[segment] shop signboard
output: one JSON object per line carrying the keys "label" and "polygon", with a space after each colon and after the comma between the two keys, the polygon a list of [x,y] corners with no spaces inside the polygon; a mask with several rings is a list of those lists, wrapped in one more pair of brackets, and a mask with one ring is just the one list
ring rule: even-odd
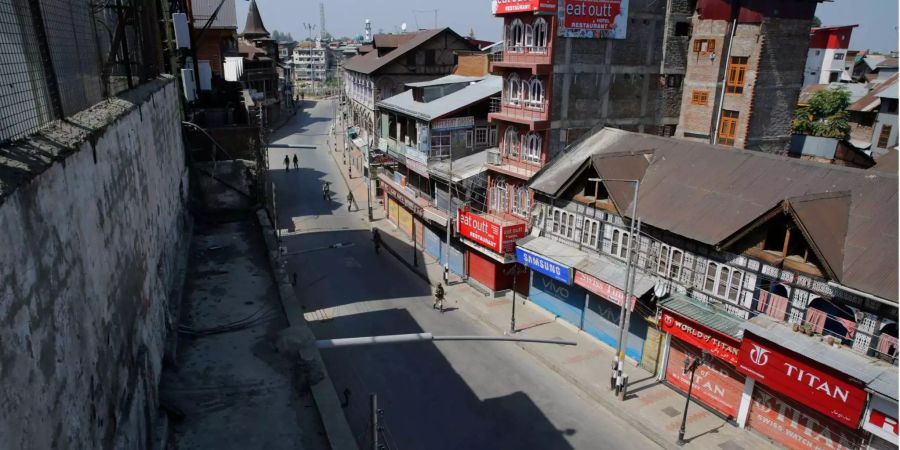
{"label": "shop signboard", "polygon": [[427,155],[412,147],[405,147],[406,164],[407,168],[428,179],[429,175],[427,165]]}
{"label": "shop signboard", "polygon": [[859,381],[838,376],[822,368],[817,364],[756,336],[745,331],[739,356],[738,370],[754,379],[768,388],[776,391],[854,429],[858,427],[867,399],[867,395]]}
{"label": "shop signboard", "polygon": [[[593,276],[577,270],[574,275],[574,283],[603,298],[621,307],[624,301],[625,295],[623,291]],[[629,309],[633,311],[637,298],[631,295]]]}
{"label": "shop signboard", "polygon": [[528,12],[552,12],[556,10],[557,4],[556,0],[493,0],[491,4],[492,14],[502,14]]}
{"label": "shop signboard", "polygon": [[517,261],[535,271],[545,275],[555,280],[560,281],[568,285],[572,285],[572,276],[573,268],[563,265],[520,247],[516,247],[516,253]]}
{"label": "shop signboard", "polygon": [[786,448],[792,450],[855,450],[864,448],[863,439],[859,433],[805,407],[800,403],[790,401],[760,387],[758,382],[753,393],[747,423],[750,428],[766,436]]}
{"label": "shop signboard", "polygon": [[[696,399],[729,418],[737,417],[743,391],[744,377],[735,371],[734,367],[720,360],[714,359],[696,369],[692,393]],[[683,362],[686,357],[695,358],[700,357],[700,351],[692,348],[679,340],[673,340],[669,352],[668,362],[666,370],[666,380],[674,387],[683,392],[688,392],[691,374],[683,371]]]}
{"label": "shop signboard", "polygon": [[707,351],[712,355],[734,366],[737,366],[740,346],[737,340],[703,326],[663,310],[661,318],[661,330],[696,347]]}
{"label": "shop signboard", "polygon": [[870,401],[869,408],[863,425],[863,429],[890,442],[896,443],[900,438],[900,433],[898,433],[898,417],[897,419],[898,403],[874,394]]}
{"label": "shop signboard", "polygon": [[526,225],[522,223],[503,226],[483,217],[463,209],[457,209],[457,221],[458,233],[464,237],[485,247],[496,253],[501,254],[511,251],[517,239],[524,237],[526,232]]}
{"label": "shop signboard", "polygon": [[559,0],[559,6],[557,10],[558,20],[558,35],[562,37],[579,38],[625,39],[628,21],[628,6],[629,0]]}

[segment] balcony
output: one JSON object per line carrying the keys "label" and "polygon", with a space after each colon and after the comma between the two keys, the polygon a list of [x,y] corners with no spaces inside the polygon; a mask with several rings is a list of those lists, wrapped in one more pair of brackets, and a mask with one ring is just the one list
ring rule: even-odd
{"label": "balcony", "polygon": [[490,111],[488,118],[490,122],[501,121],[516,123],[528,126],[531,131],[545,130],[549,128],[549,102],[546,97],[540,102],[536,102],[529,100],[519,100],[515,102],[505,101],[497,96],[491,99]]}
{"label": "balcony", "polygon": [[527,181],[543,166],[542,162],[534,162],[521,160],[501,153],[499,148],[487,149],[488,152],[486,165],[488,169],[495,172]]}
{"label": "balcony", "polygon": [[539,75],[544,75],[552,73],[552,58],[551,47],[547,46],[535,47],[537,46],[507,46],[504,51],[489,55],[490,67],[489,71],[493,72],[505,69],[525,69],[530,70],[532,74]]}

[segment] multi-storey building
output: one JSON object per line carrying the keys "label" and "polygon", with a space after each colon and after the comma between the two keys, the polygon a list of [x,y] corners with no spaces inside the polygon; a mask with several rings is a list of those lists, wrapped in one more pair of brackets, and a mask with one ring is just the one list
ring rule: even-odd
{"label": "multi-storey building", "polygon": [[715,144],[784,154],[788,151],[794,109],[802,87],[804,66],[807,59],[810,29],[818,1],[740,0],[697,0],[692,15],[685,20],[675,20],[676,32],[686,37],[688,44],[683,94],[676,136]]}
{"label": "multi-storey building", "polygon": [[[694,385],[694,395],[704,406],[789,448],[805,448],[797,439],[824,443],[827,448],[859,448],[871,440],[896,440],[897,424],[897,209],[880,206],[897,200],[897,174],[825,165],[778,156],[605,128],[575,144],[531,181],[538,213],[530,236],[517,241],[518,260],[530,267],[529,300],[612,346],[617,346],[620,310],[624,303],[632,310],[624,353],[681,392],[689,387],[681,368],[684,357],[697,357],[703,349],[713,354],[708,369]],[[625,274],[629,251],[636,271],[630,297],[626,303]],[[631,242],[629,234],[635,200],[640,233]],[[784,372],[789,365],[810,374],[800,379],[797,370]],[[637,180],[640,184],[636,201],[633,183],[617,180]]]}
{"label": "multi-storey building", "polygon": [[853,29],[859,25],[849,25],[832,27],[814,28],[810,31],[809,47],[804,74],[803,87],[813,84],[824,84],[842,81],[850,81],[850,74],[846,70],[849,43]]}
{"label": "multi-storey building", "polygon": [[294,49],[292,57],[292,62],[295,69],[295,81],[304,82],[325,82],[333,76],[334,64],[334,60],[332,52],[317,39],[315,43],[309,42],[304,42]]}
{"label": "multi-storey building", "polygon": [[[191,0],[194,33],[197,61],[208,61],[212,73],[224,79],[224,71],[223,66],[226,57],[237,56],[237,22],[235,4],[234,0],[215,1],[211,0]],[[205,29],[201,36],[200,29]],[[218,10],[214,18],[212,14]]]}
{"label": "multi-storey building", "polygon": [[441,28],[408,33],[375,35],[370,46],[361,46],[359,55],[345,61],[343,67],[343,84],[346,96],[349,100],[347,113],[349,125],[356,127],[363,140],[377,143],[376,102],[402,92],[406,83],[426,81],[451,73],[456,63],[456,51],[477,51],[470,42],[449,28]]}

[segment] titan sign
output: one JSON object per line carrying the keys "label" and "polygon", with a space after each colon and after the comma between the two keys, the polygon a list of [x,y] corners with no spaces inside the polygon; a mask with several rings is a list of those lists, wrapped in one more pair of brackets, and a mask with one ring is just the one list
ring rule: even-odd
{"label": "titan sign", "polygon": [[493,0],[491,4],[493,14],[501,14],[527,12],[539,11],[544,12],[552,12],[556,11],[556,0]]}
{"label": "titan sign", "polygon": [[457,226],[459,234],[474,242],[487,248],[499,254],[511,252],[517,239],[524,237],[526,233],[526,224],[522,223],[512,225],[502,226],[475,214],[473,214],[463,209],[459,209],[457,217]]}
{"label": "titan sign", "polygon": [[749,333],[745,332],[742,343],[738,364],[738,370],[769,387],[856,430],[868,397],[860,383],[842,379],[793,356],[788,352]]}
{"label": "titan sign", "polygon": [[715,332],[674,315],[664,311],[661,318],[661,326],[662,330],[698,348],[707,350],[710,354],[733,365],[738,363],[739,345],[736,340],[729,338],[722,334]]}
{"label": "titan sign", "polygon": [[586,38],[624,39],[626,35],[628,18],[628,0],[559,0],[559,7],[557,13],[559,21],[558,35],[563,37]]}

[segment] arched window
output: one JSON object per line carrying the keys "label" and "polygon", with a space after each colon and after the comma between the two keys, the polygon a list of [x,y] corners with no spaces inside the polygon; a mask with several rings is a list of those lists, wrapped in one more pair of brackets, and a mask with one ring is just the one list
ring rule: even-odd
{"label": "arched window", "polygon": [[503,146],[505,154],[510,157],[517,158],[519,157],[519,152],[521,143],[520,140],[520,134],[518,128],[511,126],[506,129],[505,133]]}
{"label": "arched window", "polygon": [[845,343],[849,343],[853,341],[857,327],[855,315],[851,308],[844,306],[839,306],[820,297],[815,296],[811,298],[807,308],[804,324],[808,324],[815,333],[832,336],[839,339]]}
{"label": "arched window", "polygon": [[523,94],[522,83],[517,73],[513,73],[507,80],[507,104],[518,105],[521,103]]}
{"label": "arched window", "polygon": [[[542,108],[544,97],[544,91],[542,82],[539,78],[533,77],[527,84],[528,87],[527,100],[526,104],[531,107],[536,108]],[[523,90],[525,86],[523,82]]]}
{"label": "arched window", "polygon": [[525,27],[523,23],[520,19],[514,19],[507,30],[506,45],[507,46],[506,51],[515,52],[521,52],[525,41]]}
{"label": "arched window", "polygon": [[542,138],[538,133],[531,132],[524,138],[523,147],[523,159],[532,162],[540,162],[541,156]]}
{"label": "arched window", "polygon": [[525,48],[530,50],[533,44],[534,39],[533,28],[529,23],[525,27],[525,33],[524,44]]}
{"label": "arched window", "polygon": [[525,185],[518,185],[513,190],[513,202],[511,210],[512,213],[522,216],[527,216],[530,206],[531,201],[528,189]]}
{"label": "arched window", "polygon": [[495,212],[505,212],[509,203],[509,196],[508,187],[505,178],[499,176],[491,190],[491,198],[490,200],[491,210]]}
{"label": "arched window", "polygon": [[542,53],[546,52],[546,48],[548,43],[548,30],[547,23],[542,17],[535,20],[533,27],[533,38],[530,51],[538,53],[536,52]]}

